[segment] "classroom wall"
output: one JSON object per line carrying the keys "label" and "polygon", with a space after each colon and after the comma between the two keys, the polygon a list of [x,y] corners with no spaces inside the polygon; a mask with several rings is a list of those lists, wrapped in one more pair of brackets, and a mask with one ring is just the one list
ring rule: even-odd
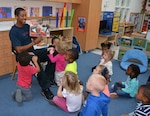
{"label": "classroom wall", "polygon": [[114,11],[115,9],[115,1],[117,0],[102,0],[102,5],[101,10],[104,11]]}
{"label": "classroom wall", "polygon": [[[30,11],[30,7],[39,7],[40,9],[40,16],[42,16],[42,6],[50,6],[54,7],[52,9],[53,14],[52,12],[52,16],[56,16],[56,8],[63,8],[64,4],[65,3],[57,2],[51,2],[35,1],[29,1],[13,0],[0,0],[0,7],[12,7],[12,17],[14,17],[14,11],[15,7],[19,7],[28,6],[28,15]],[[16,22],[14,21],[3,21],[5,22],[0,22],[0,31],[6,30],[10,30],[11,26]],[[56,21],[57,20],[49,20],[51,21],[47,21],[50,23],[51,27],[55,27]],[[70,9],[72,8],[72,4],[71,3],[67,3],[67,4],[70,8]],[[69,15],[71,14],[70,12]],[[28,21],[27,22],[28,24]]]}

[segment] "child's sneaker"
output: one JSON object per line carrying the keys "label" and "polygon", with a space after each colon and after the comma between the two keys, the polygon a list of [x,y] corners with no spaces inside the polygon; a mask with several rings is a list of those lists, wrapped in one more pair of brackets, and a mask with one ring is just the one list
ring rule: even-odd
{"label": "child's sneaker", "polygon": [[22,94],[20,89],[17,89],[16,92],[15,96],[15,100],[19,103],[23,102],[22,101]]}
{"label": "child's sneaker", "polygon": [[112,84],[111,87],[111,89],[114,89],[114,84]]}

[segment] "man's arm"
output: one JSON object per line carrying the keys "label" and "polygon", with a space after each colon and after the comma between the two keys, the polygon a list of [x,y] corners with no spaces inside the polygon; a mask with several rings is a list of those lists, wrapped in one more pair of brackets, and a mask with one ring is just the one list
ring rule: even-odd
{"label": "man's arm", "polygon": [[34,38],[32,42],[26,45],[22,46],[15,46],[14,48],[17,53],[20,53],[29,49],[34,45],[39,43],[42,39],[42,36],[38,36],[40,37]]}

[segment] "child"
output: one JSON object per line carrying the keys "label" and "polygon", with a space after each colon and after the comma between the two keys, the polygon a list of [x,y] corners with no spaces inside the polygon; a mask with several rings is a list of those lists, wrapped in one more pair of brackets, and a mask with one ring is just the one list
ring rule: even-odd
{"label": "child", "polygon": [[[55,78],[55,72],[54,74],[55,70],[56,63],[54,62],[55,63],[51,63],[50,71],[49,76],[50,74],[50,80],[51,86],[56,86],[57,85],[54,78]],[[51,44],[48,48],[47,50],[49,55],[49,48],[51,48],[52,47],[55,51],[54,50],[53,57],[57,55],[58,53],[55,49],[56,45],[59,45],[57,44],[61,41],[60,40],[58,37],[54,36],[53,38],[52,36]]]}
{"label": "child", "polygon": [[[104,52],[109,49],[110,49],[111,45],[111,43],[107,42],[103,42],[105,43],[101,43],[102,53],[100,56],[100,59],[99,64],[103,58]],[[96,67],[97,65],[92,68],[92,73],[93,71]]]}
{"label": "child", "polygon": [[65,58],[65,52],[66,54],[67,47],[65,43],[59,42],[56,46],[56,51],[59,53],[55,56],[53,56],[53,54],[55,50],[51,47],[49,48],[50,52],[50,54],[48,56],[52,63],[56,63],[55,72],[55,81],[58,87],[60,84],[60,79],[63,77],[65,68],[66,66],[66,62],[64,56]]}
{"label": "child", "polygon": [[89,78],[86,84],[86,89],[91,92],[90,93],[85,102],[84,103],[84,104],[80,113],[79,112],[79,116],[99,116],[104,115],[102,116],[107,116],[107,107],[106,109],[109,100],[107,96],[102,92],[106,84],[106,80],[102,75],[98,74],[92,74]]}
{"label": "child", "polygon": [[103,91],[103,93],[109,97],[110,97],[110,94],[108,86],[108,82],[107,82],[109,78],[109,72],[107,68],[103,65],[100,65],[96,66],[97,67],[93,70],[93,74],[100,74],[105,77],[106,81],[106,85]]}
{"label": "child", "polygon": [[108,50],[105,51],[103,57],[104,58],[100,60],[102,61],[98,64],[101,65],[105,65],[103,66],[107,67],[107,68],[109,72],[109,76],[108,80],[111,81],[111,76],[113,73],[112,64],[112,60],[114,55],[114,51],[108,49]]}
{"label": "child", "polygon": [[30,63],[31,59],[31,55],[29,55],[29,53],[25,51],[25,52],[20,53],[18,56],[18,65],[17,63],[18,71],[17,87],[17,89],[15,93],[13,93],[13,98],[18,102],[27,101],[32,99],[31,87],[32,75],[38,73],[40,70],[40,68],[37,62],[38,58],[37,56],[32,56],[32,60],[34,64],[34,66],[31,66]]}
{"label": "child", "polygon": [[112,86],[112,92],[114,92],[110,94],[110,95],[111,98],[115,98],[119,96],[122,96],[130,98],[135,97],[136,93],[137,93],[138,87],[139,81],[138,83],[137,77],[140,73],[140,70],[138,66],[134,64],[130,64],[127,69],[126,71],[126,75],[128,75],[126,82],[116,82],[114,86]]}
{"label": "child", "polygon": [[138,104],[134,112],[128,114],[124,114],[121,116],[150,116],[150,85],[148,84],[146,85],[142,85],[139,87],[138,92],[136,96],[136,98],[141,102],[139,103]]}
{"label": "child", "polygon": [[68,64],[66,65],[65,72],[70,71],[75,72],[73,73],[77,74],[77,65],[76,60],[78,59],[79,55],[77,51],[73,49],[69,49],[66,53],[65,56],[65,60],[66,60]]}
{"label": "child", "polygon": [[82,86],[79,84],[77,74],[74,73],[70,71],[67,71],[64,75],[64,77],[63,77],[57,92],[57,96],[54,96],[53,100],[49,102],[52,103],[53,105],[53,103],[62,109],[67,112],[75,112],[79,110],[80,110],[82,103],[82,96],[83,86]]}

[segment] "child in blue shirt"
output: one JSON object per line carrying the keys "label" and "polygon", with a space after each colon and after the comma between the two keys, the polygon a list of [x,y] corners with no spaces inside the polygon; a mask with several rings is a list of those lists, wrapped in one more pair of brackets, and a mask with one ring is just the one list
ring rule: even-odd
{"label": "child in blue shirt", "polygon": [[102,92],[106,84],[106,80],[102,75],[98,74],[92,74],[89,78],[86,84],[86,89],[91,92],[90,93],[84,103],[80,113],[79,112],[78,116],[101,116],[101,115],[103,116],[107,116],[107,104],[108,104],[110,100],[108,96],[107,96]]}
{"label": "child in blue shirt", "polygon": [[126,97],[130,98],[135,97],[136,94],[138,89],[139,83],[137,79],[137,77],[140,73],[140,70],[138,66],[134,64],[130,64],[127,69],[126,71],[126,75],[128,75],[127,80],[124,82],[116,82],[112,87],[112,92],[114,92],[110,94],[111,99],[112,98],[115,98],[119,96]]}

